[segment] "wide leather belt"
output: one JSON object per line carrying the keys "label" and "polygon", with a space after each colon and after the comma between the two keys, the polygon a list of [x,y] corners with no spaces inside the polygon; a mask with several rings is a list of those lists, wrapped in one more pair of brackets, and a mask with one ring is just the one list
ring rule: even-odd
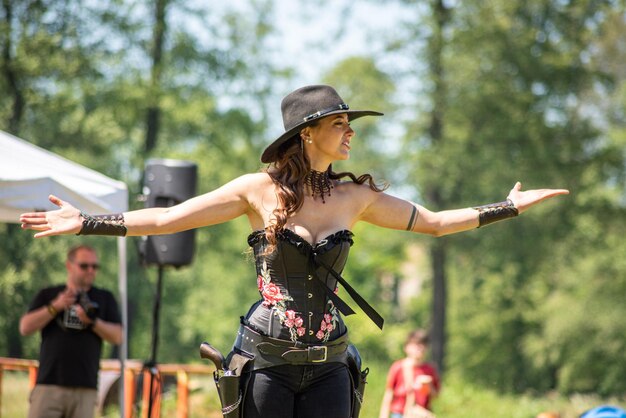
{"label": "wide leather belt", "polygon": [[243,324],[239,330],[235,344],[235,348],[255,358],[255,369],[282,364],[295,364],[299,365],[332,362],[345,362],[347,353],[348,341],[348,337],[346,333],[337,339],[325,344],[308,344],[277,339],[261,335]]}
{"label": "wide leather belt", "polygon": [[292,348],[276,345],[268,342],[264,342],[257,345],[258,351],[264,354],[282,357],[284,359],[288,362],[296,364],[301,363],[313,363],[326,362],[329,358],[333,358],[344,353],[347,349],[347,344],[340,344],[331,346],[321,345],[322,346],[316,345],[301,349],[290,347]]}

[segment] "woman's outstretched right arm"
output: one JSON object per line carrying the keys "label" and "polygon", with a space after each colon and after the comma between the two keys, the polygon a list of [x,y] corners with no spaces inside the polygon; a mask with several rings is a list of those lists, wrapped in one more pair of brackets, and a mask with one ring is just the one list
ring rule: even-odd
{"label": "woman's outstretched right arm", "polygon": [[[197,196],[171,207],[163,208],[149,208],[136,210],[123,213],[123,220],[114,221],[124,226],[126,230],[124,235],[129,236],[156,235],[174,233],[199,227],[221,223],[235,218],[247,213],[252,209],[249,200],[251,194],[258,190],[261,183],[266,181],[266,175],[261,173],[244,175],[211,192]],[[20,217],[21,228],[37,231],[35,238],[57,235],[72,234],[79,234],[85,226],[84,222],[89,217],[69,203],[51,195],[48,199],[60,209],[46,212],[23,213]]]}

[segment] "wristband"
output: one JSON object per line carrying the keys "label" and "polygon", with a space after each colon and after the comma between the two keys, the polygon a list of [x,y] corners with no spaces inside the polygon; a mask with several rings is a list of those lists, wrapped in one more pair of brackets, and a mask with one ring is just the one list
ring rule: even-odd
{"label": "wristband", "polygon": [[58,312],[51,303],[46,306],[46,307],[49,313],[53,318],[57,316]]}
{"label": "wristband", "polygon": [[96,216],[89,215],[81,211],[80,215],[83,219],[81,230],[76,235],[95,235],[118,236],[125,236],[127,232],[127,228],[124,224],[124,218],[123,213],[104,215],[94,215]]}
{"label": "wristband", "polygon": [[508,197],[506,201],[484,205],[471,208],[479,211],[479,227],[498,221],[518,216],[519,212],[512,201]]}

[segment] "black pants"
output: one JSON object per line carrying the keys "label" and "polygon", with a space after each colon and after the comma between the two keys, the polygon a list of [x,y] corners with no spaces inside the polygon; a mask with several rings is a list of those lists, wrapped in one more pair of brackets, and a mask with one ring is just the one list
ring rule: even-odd
{"label": "black pants", "polygon": [[292,365],[284,365],[258,370],[251,373],[244,405],[244,418],[349,418],[351,406],[351,381],[347,367],[341,363],[328,363],[326,364],[300,366]]}

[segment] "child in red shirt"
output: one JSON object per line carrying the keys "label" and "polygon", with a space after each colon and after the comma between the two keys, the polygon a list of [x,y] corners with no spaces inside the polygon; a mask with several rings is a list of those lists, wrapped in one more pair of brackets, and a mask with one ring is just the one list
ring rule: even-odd
{"label": "child in red shirt", "polygon": [[427,416],[431,399],[436,396],[440,388],[440,379],[434,366],[424,362],[425,355],[428,345],[428,335],[424,330],[418,329],[409,334],[404,346],[406,358],[395,361],[388,372],[386,388],[380,410],[379,418],[401,418],[405,412],[407,397],[412,400],[412,404],[425,409],[425,416]]}

